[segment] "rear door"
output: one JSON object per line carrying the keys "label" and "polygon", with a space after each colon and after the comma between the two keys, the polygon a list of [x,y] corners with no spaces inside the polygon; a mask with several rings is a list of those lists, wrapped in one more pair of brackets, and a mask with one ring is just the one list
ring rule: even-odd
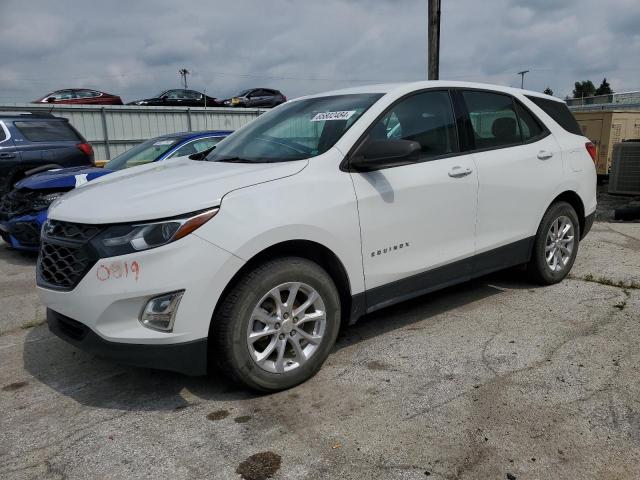
{"label": "rear door", "polygon": [[476,271],[491,270],[507,264],[513,264],[526,261],[529,253],[530,241],[537,231],[540,213],[553,194],[557,184],[563,176],[563,164],[560,149],[556,141],[541,121],[534,116],[521,102],[507,94],[478,90],[461,90],[456,93],[462,101],[468,113],[468,124],[479,182],[476,239],[477,253],[493,252],[479,257],[481,264],[477,266]]}
{"label": "rear door", "polygon": [[393,138],[417,141],[423,147],[418,163],[370,172],[351,172],[357,198],[361,229],[363,264],[369,306],[381,306],[443,285],[456,279],[465,278],[470,274],[470,262],[462,261],[473,256],[478,181],[471,155],[461,154],[450,96],[448,90],[428,90],[413,94],[398,101],[371,127],[368,138],[374,140]]}
{"label": "rear door", "polygon": [[21,158],[20,153],[14,144],[10,129],[5,122],[0,120],[0,195],[10,188],[11,171],[20,163]]}

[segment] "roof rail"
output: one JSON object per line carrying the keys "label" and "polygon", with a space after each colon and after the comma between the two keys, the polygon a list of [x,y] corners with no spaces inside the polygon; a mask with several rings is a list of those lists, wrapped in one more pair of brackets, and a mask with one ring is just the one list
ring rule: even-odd
{"label": "roof rail", "polygon": [[0,110],[0,116],[6,117],[10,116],[11,117],[27,116],[35,118],[63,118],[61,117],[57,117],[50,113],[35,112],[25,111],[4,111]]}

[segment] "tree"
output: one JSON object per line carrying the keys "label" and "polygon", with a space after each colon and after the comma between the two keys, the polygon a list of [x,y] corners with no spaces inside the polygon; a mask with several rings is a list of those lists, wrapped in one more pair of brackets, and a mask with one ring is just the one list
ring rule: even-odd
{"label": "tree", "polygon": [[550,87],[546,87],[544,91],[543,92],[544,94],[553,96],[553,91]]}
{"label": "tree", "polygon": [[612,94],[613,92],[610,86],[605,77],[599,87],[595,90],[595,95],[605,95]]}
{"label": "tree", "polygon": [[585,80],[587,81],[575,82],[575,87],[573,93],[574,98],[582,98],[594,96],[596,89],[594,85],[590,80]]}

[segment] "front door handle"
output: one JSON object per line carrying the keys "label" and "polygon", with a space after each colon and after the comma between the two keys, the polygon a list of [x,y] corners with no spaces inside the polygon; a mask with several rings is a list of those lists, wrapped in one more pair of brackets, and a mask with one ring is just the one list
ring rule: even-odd
{"label": "front door handle", "polygon": [[16,154],[14,153],[0,153],[0,158],[15,158],[16,156]]}
{"label": "front door handle", "polygon": [[553,153],[548,151],[542,150],[538,152],[537,157],[537,158],[541,160],[545,160],[550,158],[553,157]]}
{"label": "front door handle", "polygon": [[472,169],[468,167],[464,168],[460,166],[456,166],[452,167],[448,174],[450,177],[455,178],[461,178],[466,176],[472,173]]}

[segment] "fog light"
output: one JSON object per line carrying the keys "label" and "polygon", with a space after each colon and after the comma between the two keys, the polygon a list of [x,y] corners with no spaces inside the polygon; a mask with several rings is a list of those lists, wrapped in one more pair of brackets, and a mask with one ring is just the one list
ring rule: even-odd
{"label": "fog light", "polygon": [[145,327],[155,330],[170,332],[172,331],[175,318],[179,304],[184,293],[184,290],[159,295],[150,299],[147,303],[141,314],[140,321]]}

